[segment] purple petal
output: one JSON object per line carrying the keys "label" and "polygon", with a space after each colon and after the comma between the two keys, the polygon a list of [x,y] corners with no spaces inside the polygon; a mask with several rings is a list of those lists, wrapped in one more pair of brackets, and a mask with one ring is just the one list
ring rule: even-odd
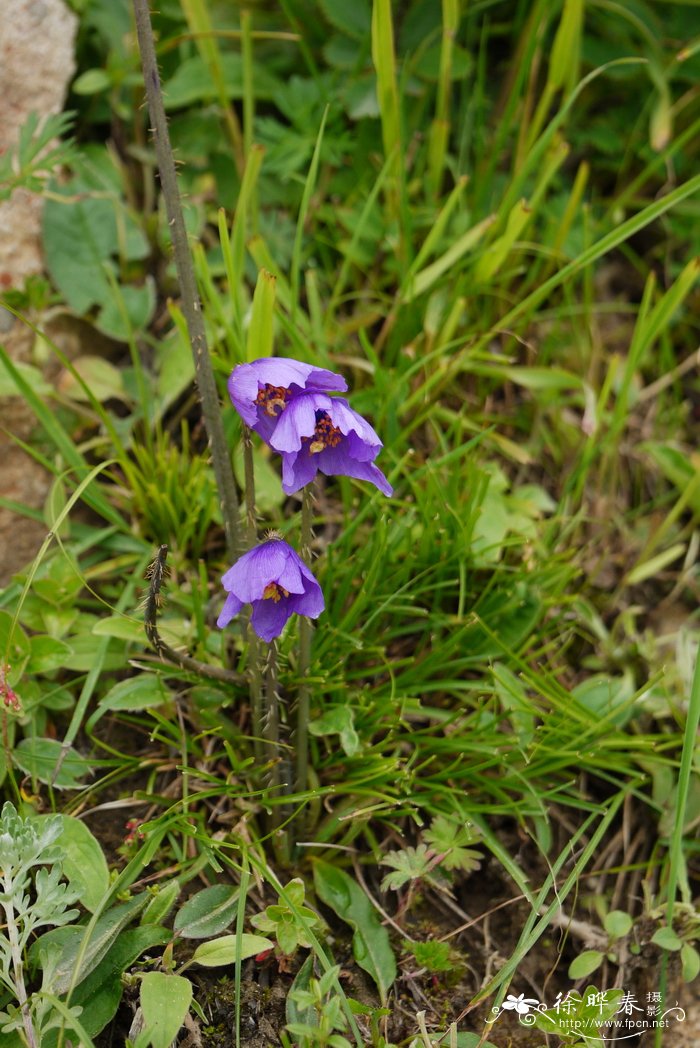
{"label": "purple petal", "polygon": [[244,603],[251,603],[262,598],[265,588],[272,581],[276,582],[284,571],[291,548],[281,540],[273,540],[264,543],[243,555],[222,577],[222,583],[225,589],[234,594]]}
{"label": "purple petal", "polygon": [[371,482],[381,491],[388,496],[392,495],[393,489],[380,469],[372,462],[362,461],[352,458],[349,453],[345,441],[334,448],[326,448],[314,457],[318,460],[318,467],[325,475],[344,475]]}
{"label": "purple petal", "polygon": [[269,442],[271,447],[280,452],[292,452],[299,451],[302,446],[302,437],[309,437],[313,435],[316,425],[316,410],[327,410],[332,400],[324,394],[307,394],[296,397],[290,401],[280,416],[272,436]]}
{"label": "purple petal", "polygon": [[222,610],[217,620],[217,627],[222,628],[228,625],[231,620],[239,613],[243,606],[243,602],[239,600],[234,593],[229,593],[227,597]]}
{"label": "purple petal", "polygon": [[330,407],[326,409],[333,423],[343,434],[347,435],[353,432],[363,441],[378,448],[382,448],[382,443],[371,425],[359,414],[352,409],[344,398],[337,397],[330,400]]}
{"label": "purple petal", "polygon": [[244,364],[235,368],[229,377],[227,387],[234,406],[247,426],[253,426],[256,421],[258,413],[255,402],[258,392],[258,382],[256,374],[250,365]]}
{"label": "purple petal", "polygon": [[277,602],[271,599],[254,601],[251,619],[251,624],[256,633],[262,640],[269,642],[280,635],[287,621],[294,611],[288,599],[283,599]]}
{"label": "purple petal", "polygon": [[304,615],[315,620],[325,609],[325,600],[320,586],[316,580],[311,576],[310,580],[306,583],[307,588],[303,595],[295,596],[289,598],[290,605],[295,613]]}
{"label": "purple petal", "polygon": [[282,479],[282,486],[285,493],[290,495],[295,493],[314,480],[318,469],[317,456],[309,454],[308,447],[299,452],[282,455],[283,464]]}
{"label": "purple petal", "polygon": [[290,554],[287,559],[283,571],[276,581],[282,587],[290,593],[295,594],[303,594],[305,587],[302,571],[305,567],[300,559],[295,552],[290,548]]}
{"label": "purple petal", "polygon": [[238,365],[231,374],[228,381],[229,394],[234,405],[246,424],[253,428],[259,420],[259,414],[255,402],[260,387],[267,385],[284,387],[294,393],[321,391],[347,391],[347,384],[344,378],[336,373],[289,358],[266,357],[249,363]]}
{"label": "purple petal", "polygon": [[344,442],[350,457],[359,461],[373,461],[377,456],[382,446],[367,442],[355,433],[350,432]]}

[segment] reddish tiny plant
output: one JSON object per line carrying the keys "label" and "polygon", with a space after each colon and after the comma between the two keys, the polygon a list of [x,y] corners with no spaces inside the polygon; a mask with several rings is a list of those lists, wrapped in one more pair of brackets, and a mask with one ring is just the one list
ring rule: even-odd
{"label": "reddish tiny plant", "polygon": [[127,821],[124,828],[128,831],[123,841],[125,845],[131,845],[138,841],[143,841],[145,838],[145,834],[140,828],[142,820],[134,818]]}
{"label": "reddish tiny plant", "polygon": [[0,664],[0,695],[5,708],[14,712],[19,712],[21,709],[21,703],[19,697],[7,681],[7,675],[10,671],[10,666],[7,664]]}

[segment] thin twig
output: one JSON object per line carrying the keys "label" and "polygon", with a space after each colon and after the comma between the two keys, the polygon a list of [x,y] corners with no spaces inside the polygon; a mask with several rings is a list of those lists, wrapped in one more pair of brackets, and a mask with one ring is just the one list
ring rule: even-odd
{"label": "thin twig", "polygon": [[201,676],[228,683],[237,684],[245,684],[245,678],[236,672],[208,664],[192,658],[188,655],[175,651],[160,636],[157,626],[157,614],[162,602],[161,589],[168,570],[166,562],[168,550],[168,545],[161,545],[155,558],[149,567],[146,576],[149,580],[149,588],[143,604],[145,632],[150,643],[161,658]]}
{"label": "thin twig", "polygon": [[207,344],[200,297],[198,293],[179,193],[174,159],[170,142],[157,64],[148,0],[134,0],[135,21],[144,75],[145,88],[164,200],[170,229],[181,296],[181,303],[189,334],[203,416],[211,450],[212,461],[223,515],[228,553],[234,561],[241,551],[239,520],[240,509],[230,457],[225,438],[216,383]]}

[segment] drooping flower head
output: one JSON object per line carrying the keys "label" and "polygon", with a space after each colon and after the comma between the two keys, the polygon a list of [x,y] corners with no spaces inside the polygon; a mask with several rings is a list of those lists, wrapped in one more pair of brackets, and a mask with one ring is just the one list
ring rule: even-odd
{"label": "drooping flower head", "polygon": [[371,482],[386,495],[391,495],[393,490],[382,471],[373,463],[383,445],[373,428],[364,418],[352,409],[344,398],[329,396],[319,391],[297,396],[288,404],[278,420],[269,441],[270,445],[282,455],[283,464],[282,485],[285,493],[292,494],[313,480],[319,471],[327,475],[344,475]]}
{"label": "drooping flower head", "polygon": [[251,625],[260,639],[269,642],[280,635],[288,619],[295,613],[315,619],[323,612],[325,605],[323,594],[320,586],[312,573],[292,548],[281,539],[271,539],[259,545],[242,556],[222,577],[222,583],[228,595],[216,624],[220,628],[225,627],[241,610],[244,604],[252,604]]}
{"label": "drooping flower head", "polygon": [[262,358],[254,362],[237,366],[229,377],[228,388],[232,401],[245,423],[256,431],[267,444],[283,456],[283,488],[286,494],[293,494],[312,481],[319,471],[327,475],[344,475],[371,482],[387,496],[393,491],[382,471],[373,463],[383,445],[372,426],[340,397],[329,397],[329,393],[347,391],[347,384],[341,375],[287,358]]}
{"label": "drooping flower head", "polygon": [[343,377],[326,369],[318,368],[290,358],[278,358],[270,357],[237,366],[230,375],[228,382],[228,390],[234,406],[246,424],[257,432],[268,444],[275,429],[279,416],[298,395],[308,392],[337,391],[347,391],[347,383]]}

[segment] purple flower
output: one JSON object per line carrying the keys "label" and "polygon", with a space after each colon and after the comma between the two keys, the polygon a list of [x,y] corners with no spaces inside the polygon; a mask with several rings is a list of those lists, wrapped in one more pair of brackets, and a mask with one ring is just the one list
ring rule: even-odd
{"label": "purple flower", "polygon": [[316,619],[325,609],[323,594],[317,580],[294,550],[285,541],[273,539],[263,543],[243,555],[222,577],[222,583],[228,595],[216,624],[220,628],[225,627],[240,611],[244,604],[250,603],[252,607],[251,625],[261,639],[268,642],[279,636],[288,619],[295,613]]}
{"label": "purple flower", "polygon": [[246,425],[254,429],[268,444],[274,431],[279,417],[296,396],[303,393],[329,391],[347,391],[347,384],[343,377],[325,369],[315,367],[290,358],[276,358],[270,357],[237,366],[229,377],[228,388],[232,402]]}
{"label": "purple flower", "polygon": [[345,475],[371,482],[386,495],[391,495],[393,490],[383,473],[373,462],[383,445],[371,425],[360,415],[352,410],[345,399],[338,397],[331,398],[324,392],[311,392],[296,396],[285,406],[268,441],[271,447],[281,453],[283,461],[282,485],[285,493],[292,494],[313,480],[319,470],[326,475]]}

